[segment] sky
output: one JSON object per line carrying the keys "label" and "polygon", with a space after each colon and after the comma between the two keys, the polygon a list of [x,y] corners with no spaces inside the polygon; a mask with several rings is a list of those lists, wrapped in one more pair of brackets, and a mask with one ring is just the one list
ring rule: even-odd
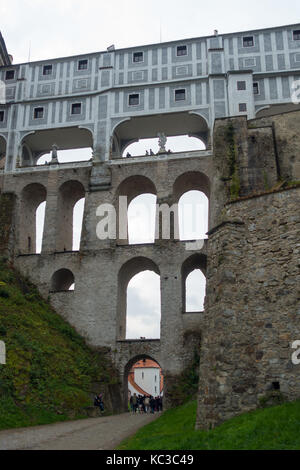
{"label": "sky", "polygon": [[30,60],[36,60],[101,51],[114,44],[116,48],[123,48],[201,36],[212,35],[216,28],[220,33],[225,33],[297,23],[300,19],[300,0],[253,0],[246,2],[238,0],[212,0],[204,2],[200,0],[187,0],[183,2],[178,0],[112,0],[108,1],[90,0],[1,0],[0,7],[1,31],[5,39],[9,53],[13,54],[15,63],[27,62],[30,48]]}
{"label": "sky", "polygon": [[[177,0],[113,0],[107,1],[93,0],[0,0],[0,29],[6,42],[8,52],[13,55],[14,63],[19,63],[106,50],[113,43],[116,49],[209,35],[213,35],[215,29],[221,34],[297,23],[300,22],[300,0],[253,0],[246,2],[239,0],[212,0],[208,1],[194,0],[181,1]],[[129,327],[131,337],[156,337],[159,333],[159,295],[150,293],[160,291],[154,275],[144,273],[139,277],[133,279],[128,288],[128,309],[132,312]],[[197,301],[193,297],[200,285],[203,291],[204,284],[198,277],[193,284],[190,309]],[[130,150],[132,155],[143,154],[146,148],[154,146],[156,142],[150,142],[146,145],[134,147]],[[182,150],[178,141],[169,146],[173,151]],[[80,233],[80,216],[77,216],[76,229]],[[144,320],[139,316],[141,312],[145,313]],[[82,159],[83,152],[79,156],[72,159]],[[90,154],[86,153],[84,158],[88,159]],[[142,289],[146,284],[148,289]]]}

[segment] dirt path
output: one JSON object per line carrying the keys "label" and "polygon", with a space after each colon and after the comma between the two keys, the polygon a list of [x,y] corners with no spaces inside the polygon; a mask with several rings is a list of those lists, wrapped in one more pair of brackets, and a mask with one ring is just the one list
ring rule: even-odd
{"label": "dirt path", "polygon": [[149,415],[133,415],[126,413],[124,414],[106,417],[59,423],[48,425],[24,428],[14,430],[0,431],[0,450],[19,450],[23,449],[40,450],[114,450],[122,440],[133,434],[141,427],[156,419],[161,414]]}

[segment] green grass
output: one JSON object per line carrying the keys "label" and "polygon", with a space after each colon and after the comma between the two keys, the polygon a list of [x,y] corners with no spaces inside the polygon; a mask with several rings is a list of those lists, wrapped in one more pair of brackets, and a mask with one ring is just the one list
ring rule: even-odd
{"label": "green grass", "polygon": [[97,352],[89,349],[80,335],[52,309],[50,305],[41,298],[36,288],[25,280],[0,259],[0,340],[5,341],[7,353],[7,365],[0,365],[0,429],[43,424],[64,420],[84,417],[82,412],[83,408],[92,404],[90,394],[92,382],[101,382],[105,384],[115,383],[117,379],[112,367],[101,350]]}
{"label": "green grass", "polygon": [[118,450],[300,450],[300,401],[284,404],[279,406],[261,409],[241,415],[226,422],[211,431],[194,431],[196,415],[196,402],[194,401],[177,408],[166,411],[160,418],[139,430],[135,436],[126,440],[119,446]]}

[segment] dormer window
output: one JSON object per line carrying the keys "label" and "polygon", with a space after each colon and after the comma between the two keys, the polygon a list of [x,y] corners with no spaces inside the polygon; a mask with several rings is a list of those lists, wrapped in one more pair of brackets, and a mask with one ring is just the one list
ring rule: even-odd
{"label": "dormer window", "polygon": [[6,70],[5,76],[5,80],[14,80],[15,76],[15,70],[8,70],[7,72]]}
{"label": "dormer window", "polygon": [[78,70],[87,70],[88,66],[88,60],[84,59],[83,60],[79,60],[78,63]]}
{"label": "dormer window", "polygon": [[293,33],[293,40],[295,40],[300,41],[300,30],[294,30]]}
{"label": "dormer window", "polygon": [[134,63],[143,62],[144,58],[144,56],[143,52],[134,52],[133,55],[133,61]]}
{"label": "dormer window", "polygon": [[52,75],[52,71],[53,69],[52,65],[46,65],[44,66],[43,67],[43,74],[44,76],[51,75]]}
{"label": "dormer window", "polygon": [[252,36],[246,36],[248,37],[243,37],[243,47],[253,47],[254,45],[254,37]]}
{"label": "dormer window", "polygon": [[181,46],[177,46],[177,56],[186,56],[187,54],[187,46],[185,45]]}
{"label": "dormer window", "polygon": [[38,108],[34,108],[34,119],[42,119],[44,116],[44,108],[42,107],[36,107]]}

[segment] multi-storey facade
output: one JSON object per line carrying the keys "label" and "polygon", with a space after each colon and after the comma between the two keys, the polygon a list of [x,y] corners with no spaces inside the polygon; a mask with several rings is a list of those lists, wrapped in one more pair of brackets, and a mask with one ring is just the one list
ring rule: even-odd
{"label": "multi-storey facade", "polygon": [[[1,117],[0,126],[2,151],[6,147],[6,171],[14,170],[18,157],[22,167],[35,164],[39,155],[50,151],[54,142],[62,149],[87,146],[93,148],[95,160],[103,161],[120,155],[127,143],[143,137],[156,137],[158,130],[168,135],[189,134],[202,138],[206,144],[210,144],[210,133],[215,119],[229,116],[244,115],[251,119],[259,115],[286,110],[291,101],[291,84],[300,74],[300,24],[289,26],[253,31],[212,36],[117,50],[112,47],[106,51],[78,56],[14,65],[9,65],[4,48],[4,66],[0,71],[0,79],[6,84],[6,104],[1,106]],[[55,128],[56,132],[44,133]],[[134,121],[143,116],[144,120]]]}

